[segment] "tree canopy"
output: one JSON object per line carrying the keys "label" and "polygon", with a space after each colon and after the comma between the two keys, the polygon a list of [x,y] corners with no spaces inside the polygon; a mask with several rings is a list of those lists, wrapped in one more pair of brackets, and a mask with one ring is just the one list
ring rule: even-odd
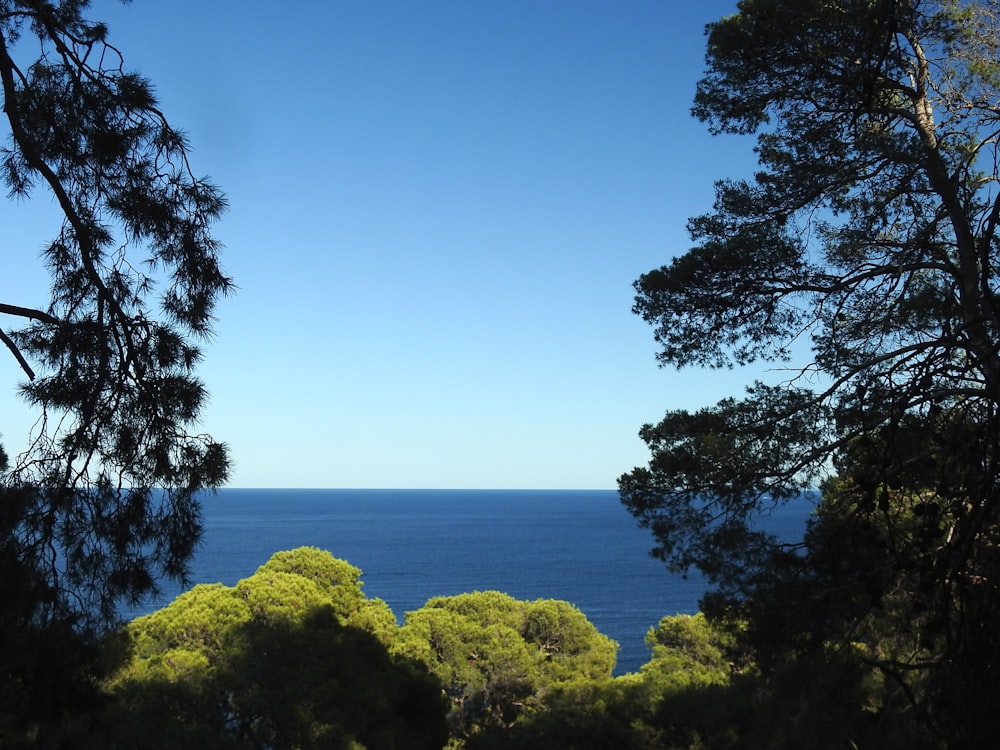
{"label": "tree canopy", "polygon": [[[1000,104],[1000,8],[995,2],[947,0],[741,0],[737,13],[708,26],[707,71],[697,88],[693,112],[715,133],[755,134],[760,167],[753,179],[719,181],[713,210],[688,222],[693,247],[637,280],[635,311],[653,325],[662,365],[723,367],[766,361],[789,371],[783,383],[750,385],[746,394],[696,411],[677,410],[641,430],[652,460],[619,479],[623,502],[656,537],[658,554],[675,568],[700,567],[719,585],[721,608],[763,593],[806,599],[822,568],[831,587],[851,579],[868,612],[893,600],[897,617],[923,629],[909,649],[900,644],[869,659],[907,698],[931,735],[975,743],[987,700],[1000,695],[1000,682],[991,678],[978,696],[954,693],[959,664],[998,663],[998,641],[976,624],[995,620],[997,609],[998,462],[1000,458],[1000,300],[997,296],[1000,211]],[[760,516],[837,473],[849,484],[830,488],[838,512],[823,512],[803,550],[797,555],[760,530]],[[850,640],[857,624],[819,606],[809,626],[831,639]],[[828,557],[843,543],[845,551],[835,576]],[[867,528],[868,547],[854,533]],[[879,575],[866,565],[877,555]]]}
{"label": "tree canopy", "polygon": [[[210,181],[194,173],[186,135],[171,125],[159,108],[149,81],[128,68],[106,25],[84,19],[87,1],[0,1],[0,73],[6,141],[0,152],[0,174],[12,200],[51,200],[63,217],[40,256],[51,282],[49,299],[0,299],[0,341],[25,378],[16,388],[39,415],[24,447],[9,442],[22,436],[6,434],[12,464],[3,476],[4,497],[1,520],[4,577],[32,579],[35,590],[32,618],[73,620],[78,628],[113,624],[120,599],[139,601],[162,575],[182,578],[200,532],[197,492],[223,484],[230,464],[225,446],[195,429],[207,394],[194,372],[202,355],[198,344],[211,334],[216,301],[234,287],[221,268],[212,226],[227,206],[223,195]],[[32,247],[9,249],[28,262],[38,251]]]}
{"label": "tree canopy", "polygon": [[581,680],[609,679],[614,668],[617,644],[597,630],[577,608],[560,600],[519,601],[502,592],[484,591],[431,599],[420,609],[407,613],[393,646],[393,652],[422,661],[440,679],[453,703],[449,717],[453,735],[464,738],[489,727],[508,728],[521,716],[539,706],[547,691]]}
{"label": "tree canopy", "polygon": [[230,587],[218,584],[196,586],[164,608],[130,622],[127,631],[131,644],[130,658],[108,683],[113,700],[106,716],[106,741],[110,747],[204,747],[245,748],[268,747],[341,748],[385,747],[440,748],[448,737],[440,685],[421,664],[390,655],[386,644],[396,629],[395,618],[384,601],[367,599],[361,591],[360,570],[317,548],[301,548],[276,554],[253,575]]}

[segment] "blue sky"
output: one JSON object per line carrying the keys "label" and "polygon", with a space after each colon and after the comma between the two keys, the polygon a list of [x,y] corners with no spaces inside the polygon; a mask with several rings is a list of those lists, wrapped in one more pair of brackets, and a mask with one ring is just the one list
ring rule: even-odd
{"label": "blue sky", "polygon": [[[698,407],[738,393],[753,373],[658,370],[651,330],[631,313],[633,279],[688,248],[685,219],[711,208],[715,179],[748,174],[754,166],[751,140],[713,137],[688,114],[695,84],[703,69],[705,24],[734,11],[735,0],[690,3],[539,0],[304,2],[286,6],[243,0],[141,0],[125,5],[95,1],[90,16],[105,20],[127,63],[153,80],[167,116],[190,135],[196,172],[211,176],[227,193],[232,207],[216,229],[240,293],[220,304],[217,331],[200,372],[213,396],[201,426],[233,448],[235,487],[605,488],[648,457],[636,431],[669,408]],[[0,298],[18,304],[42,305],[46,283],[36,251],[58,226],[50,203],[43,196],[27,204],[0,204],[8,247]],[[33,416],[10,395],[20,375],[10,359],[0,360],[4,444],[16,453]]]}

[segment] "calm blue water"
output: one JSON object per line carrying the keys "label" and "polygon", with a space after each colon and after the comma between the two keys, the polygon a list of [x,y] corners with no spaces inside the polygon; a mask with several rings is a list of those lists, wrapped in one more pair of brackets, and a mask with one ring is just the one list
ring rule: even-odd
{"label": "calm blue water", "polygon": [[[253,490],[225,489],[204,501],[205,536],[192,564],[193,583],[221,582],[229,586],[250,575],[275,552],[302,546],[318,546],[362,569],[365,594],[385,600],[401,621],[404,613],[421,607],[432,596],[498,589],[520,599],[552,598],[569,601],[581,609],[597,628],[620,643],[617,674],[634,671],[650,657],[643,636],[665,615],[695,612],[706,584],[694,574],[687,579],[668,573],[663,564],[647,555],[653,540],[621,505],[616,491]],[[794,537],[802,526],[803,512],[785,512],[771,520]],[[150,612],[169,598],[142,610]]]}

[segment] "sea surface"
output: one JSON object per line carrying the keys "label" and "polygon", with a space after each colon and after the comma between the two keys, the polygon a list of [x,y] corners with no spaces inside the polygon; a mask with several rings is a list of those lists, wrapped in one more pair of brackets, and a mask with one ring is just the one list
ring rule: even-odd
{"label": "sea surface", "polygon": [[[696,611],[707,584],[699,575],[674,575],[648,553],[654,542],[649,531],[639,528],[613,490],[576,491],[496,490],[380,490],[224,489],[203,501],[205,535],[192,564],[192,582],[233,584],[250,575],[275,552],[308,545],[322,548],[360,568],[366,596],[385,600],[400,620],[434,596],[489,590],[499,590],[519,599],[558,598],[576,605],[600,631],[620,643],[616,675],[638,670],[649,658],[644,636],[663,616]],[[798,507],[779,511],[768,520],[768,527],[787,540],[800,536],[807,511]],[[128,615],[143,614],[167,603],[180,590],[172,590],[164,598]]]}

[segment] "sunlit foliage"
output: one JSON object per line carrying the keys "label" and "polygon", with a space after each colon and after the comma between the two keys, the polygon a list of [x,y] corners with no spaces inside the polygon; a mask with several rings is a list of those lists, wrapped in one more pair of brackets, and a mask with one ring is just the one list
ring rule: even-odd
{"label": "sunlit foliage", "polygon": [[423,661],[442,682],[453,706],[449,716],[453,734],[462,738],[487,727],[509,727],[522,715],[537,708],[547,692],[574,681],[609,679],[614,666],[617,644],[602,634],[571,603],[555,600],[520,601],[494,590],[430,599],[423,608],[407,613],[393,651]]}
{"label": "sunlit foliage", "polygon": [[197,747],[234,748],[282,747],[325,748],[442,747],[447,736],[440,685],[419,663],[389,655],[385,639],[395,631],[395,618],[383,601],[367,599],[362,593],[358,569],[314,547],[277,553],[252,576],[230,587],[217,584],[196,586],[163,609],[133,621],[127,630],[132,646],[132,658],[108,684],[114,706],[107,720],[111,746],[156,748]]}

